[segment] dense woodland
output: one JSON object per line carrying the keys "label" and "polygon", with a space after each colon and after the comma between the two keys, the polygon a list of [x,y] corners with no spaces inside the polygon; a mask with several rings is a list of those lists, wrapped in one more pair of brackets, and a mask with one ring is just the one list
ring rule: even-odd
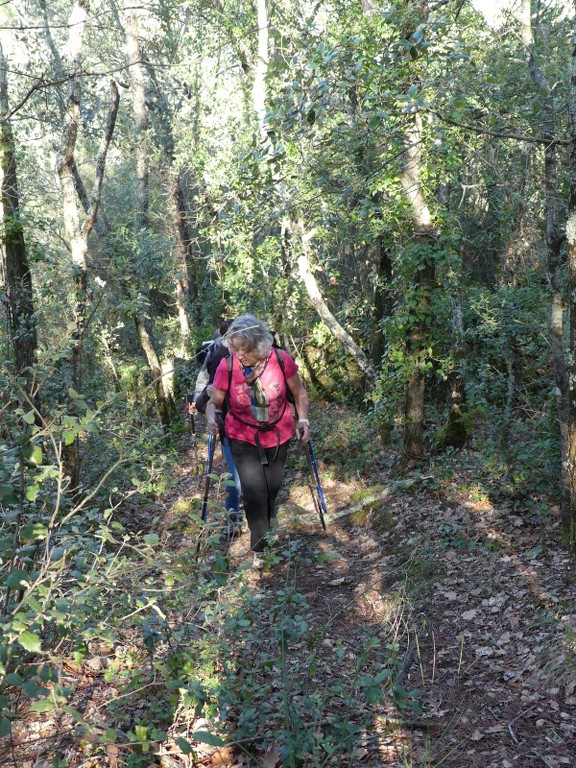
{"label": "dense woodland", "polygon": [[[529,552],[538,557],[555,514],[558,533],[549,554],[561,559],[568,584],[576,544],[576,34],[573,4],[559,0],[515,0],[487,18],[467,0],[181,0],[8,0],[0,5],[0,354],[0,674],[0,735],[6,742],[5,764],[28,765],[15,747],[17,723],[61,715],[84,748],[82,760],[58,749],[33,766],[171,766],[209,764],[197,747],[242,744],[247,765],[359,765],[359,734],[344,715],[327,735],[323,711],[312,695],[296,715],[281,706],[264,716],[255,703],[256,678],[234,676],[214,649],[231,630],[236,654],[247,654],[239,638],[258,611],[243,592],[225,593],[234,570],[214,535],[193,558],[201,528],[198,513],[206,443],[200,418],[191,434],[182,406],[200,368],[194,352],[223,320],[248,311],[266,320],[296,360],[311,396],[314,441],[330,508],[363,510],[363,492],[371,501],[368,525],[384,525],[383,501],[393,486],[458,490],[537,521]],[[423,709],[402,679],[415,656],[412,639],[383,663],[372,636],[363,639],[349,701],[361,696],[371,704],[384,700],[401,715]],[[121,636],[130,650],[111,672],[117,699],[113,713],[90,719],[65,673],[112,652]],[[308,624],[287,576],[281,597],[268,608],[281,628],[278,653],[259,656],[285,680],[285,638],[307,638]],[[476,765],[469,757],[452,763],[438,753],[372,765]],[[173,757],[160,758],[158,749],[182,714],[203,724],[173,733]],[[166,542],[167,520],[189,544],[189,559]],[[354,484],[356,495],[330,496],[342,481]],[[494,766],[560,766],[553,762],[494,762]],[[314,747],[304,720],[314,710]],[[263,723],[268,716],[278,725],[273,739]],[[243,701],[243,720],[234,714],[235,699]],[[133,702],[155,699],[157,712]],[[332,556],[320,548],[319,564]]]}

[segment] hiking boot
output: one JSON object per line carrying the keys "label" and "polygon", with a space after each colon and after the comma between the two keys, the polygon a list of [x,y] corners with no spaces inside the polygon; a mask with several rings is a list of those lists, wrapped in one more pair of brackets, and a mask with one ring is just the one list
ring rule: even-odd
{"label": "hiking boot", "polygon": [[253,555],[253,559],[252,563],[253,567],[257,570],[262,570],[264,566],[264,561],[260,554],[258,553],[254,553]]}

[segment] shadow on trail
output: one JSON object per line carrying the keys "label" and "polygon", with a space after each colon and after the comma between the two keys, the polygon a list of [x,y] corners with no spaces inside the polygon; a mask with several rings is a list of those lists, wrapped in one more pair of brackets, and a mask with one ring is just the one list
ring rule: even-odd
{"label": "shadow on trail", "polygon": [[[248,534],[231,543],[221,536],[208,537],[200,551],[206,586],[204,605],[198,604],[195,616],[204,620],[200,633],[182,653],[195,659],[194,676],[186,681],[187,705],[200,715],[188,724],[189,742],[203,764],[265,766],[379,765],[400,766],[409,747],[401,727],[417,707],[417,692],[406,686],[415,659],[414,628],[402,585],[389,565],[378,538],[365,531],[351,531],[343,523],[333,523],[323,532],[305,487],[296,485],[280,507],[280,530],[260,572],[249,567]],[[175,735],[182,726],[181,712],[175,709],[172,730]],[[428,728],[412,718],[411,727]]]}

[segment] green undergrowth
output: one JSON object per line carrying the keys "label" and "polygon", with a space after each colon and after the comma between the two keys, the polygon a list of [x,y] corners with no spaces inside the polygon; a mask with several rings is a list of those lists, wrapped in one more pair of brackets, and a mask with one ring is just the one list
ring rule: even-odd
{"label": "green undergrowth", "polygon": [[[7,720],[17,717],[10,705],[40,713],[62,713],[87,756],[104,760],[111,745],[121,749],[120,766],[147,766],[168,742],[192,758],[205,746],[231,746],[238,752],[257,756],[274,747],[286,766],[321,766],[337,758],[348,765],[361,736],[372,729],[376,711],[388,701],[400,710],[418,709],[418,692],[405,690],[395,678],[402,660],[398,627],[402,625],[403,601],[399,598],[387,624],[369,625],[354,620],[349,630],[342,633],[341,622],[348,621],[352,605],[318,623],[306,594],[296,586],[299,568],[322,568],[334,555],[295,541],[269,553],[261,583],[255,586],[249,570],[231,567],[218,533],[204,541],[197,561],[193,547],[173,555],[173,543],[148,533],[144,538],[128,535],[117,525],[99,531],[108,545],[123,541],[121,552],[104,545],[87,572],[70,573],[66,598],[29,588],[4,637],[12,650],[4,656],[9,694],[2,702]],[[67,666],[81,668],[96,657],[103,661],[105,683],[117,692],[95,721],[81,707],[81,684],[63,683]],[[283,580],[272,588],[266,581],[274,568],[284,573]],[[34,618],[27,635],[21,634],[19,623]],[[54,765],[67,765],[55,757]]]}
{"label": "green undergrowth", "polygon": [[[338,756],[350,756],[361,734],[369,728],[374,716],[373,708],[384,699],[395,700],[400,708],[417,707],[417,694],[394,684],[395,673],[401,660],[392,622],[386,627],[355,626],[348,642],[342,639],[341,628],[335,625],[345,617],[317,624],[306,595],[297,588],[295,575],[298,568],[323,564],[327,555],[294,542],[269,555],[265,568],[282,568],[285,576],[281,586],[269,589],[265,582],[256,589],[243,570],[230,574],[226,584],[206,582],[202,595],[195,591],[196,625],[188,627],[187,643],[158,646],[154,663],[156,672],[165,680],[168,708],[181,712],[180,721],[193,716],[209,723],[210,743],[233,744],[241,751],[258,755],[275,746],[284,765],[322,765]],[[171,595],[171,605],[179,598],[191,599],[181,594]]]}
{"label": "green undergrowth", "polygon": [[[332,761],[351,766],[355,748],[373,726],[376,712],[391,705],[402,712],[418,709],[418,691],[404,689],[398,673],[405,655],[408,601],[418,602],[440,575],[442,550],[505,549],[504,539],[480,540],[453,519],[438,525],[437,556],[421,548],[399,549],[397,567],[406,576],[402,594],[386,591],[390,618],[378,624],[365,623],[355,612],[355,594],[339,608],[318,613],[314,587],[302,588],[298,574],[304,569],[311,577],[333,556],[302,541],[289,543],[270,553],[260,581],[229,560],[217,531],[205,537],[196,556],[201,506],[198,489],[173,499],[174,470],[181,459],[175,442],[127,417],[113,398],[93,407],[77,392],[69,392],[71,415],[64,406],[53,407],[52,420],[38,426],[33,407],[23,401],[3,425],[0,472],[0,676],[0,737],[11,738],[12,725],[29,712],[33,718],[60,716],[88,757],[104,760],[114,746],[120,766],[147,767],[167,744],[193,759],[206,747],[227,745],[238,753],[263,756],[269,748],[277,750],[284,766],[322,766]],[[389,477],[390,462],[377,438],[371,418],[350,409],[331,407],[314,414],[314,447],[323,482],[351,479],[364,484],[346,503],[361,505],[350,521],[385,533],[396,525],[387,501],[376,498],[390,487],[409,493],[412,481],[424,500],[459,505],[463,500],[507,503],[511,511],[535,521],[548,516],[549,486],[542,471],[533,471],[526,432],[511,450],[481,432],[473,444],[462,451],[431,455],[427,466],[401,478]],[[102,678],[112,692],[96,719],[85,708],[82,675],[88,664],[102,662]],[[70,492],[62,463],[62,445],[77,439],[88,466],[85,484],[79,494]],[[532,456],[549,466],[553,450],[542,432]],[[66,761],[55,751],[53,765],[66,768]],[[169,497],[171,518],[164,522]],[[226,481],[215,475],[214,486]]]}

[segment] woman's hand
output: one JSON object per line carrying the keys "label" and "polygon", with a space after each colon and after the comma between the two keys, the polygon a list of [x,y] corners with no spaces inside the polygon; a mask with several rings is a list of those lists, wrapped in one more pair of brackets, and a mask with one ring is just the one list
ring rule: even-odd
{"label": "woman's hand", "polygon": [[213,435],[217,435],[219,432],[218,426],[216,418],[216,412],[214,408],[210,409],[210,413],[207,406],[206,412],[207,424],[207,431],[213,434]]}
{"label": "woman's hand", "polygon": [[299,419],[296,426],[296,431],[298,439],[303,443],[307,443],[311,438],[311,434],[310,427],[308,419]]}
{"label": "woman's hand", "polygon": [[223,418],[222,409],[225,398],[225,392],[221,391],[212,386],[211,397],[207,404],[205,413],[206,417],[207,430],[215,435],[219,433],[218,422],[218,418]]}
{"label": "woman's hand", "polygon": [[296,426],[296,433],[299,440],[303,443],[307,443],[311,439],[310,425],[308,417],[309,413],[309,401],[307,393],[297,373],[287,380],[287,384],[294,396],[296,411],[299,417]]}

